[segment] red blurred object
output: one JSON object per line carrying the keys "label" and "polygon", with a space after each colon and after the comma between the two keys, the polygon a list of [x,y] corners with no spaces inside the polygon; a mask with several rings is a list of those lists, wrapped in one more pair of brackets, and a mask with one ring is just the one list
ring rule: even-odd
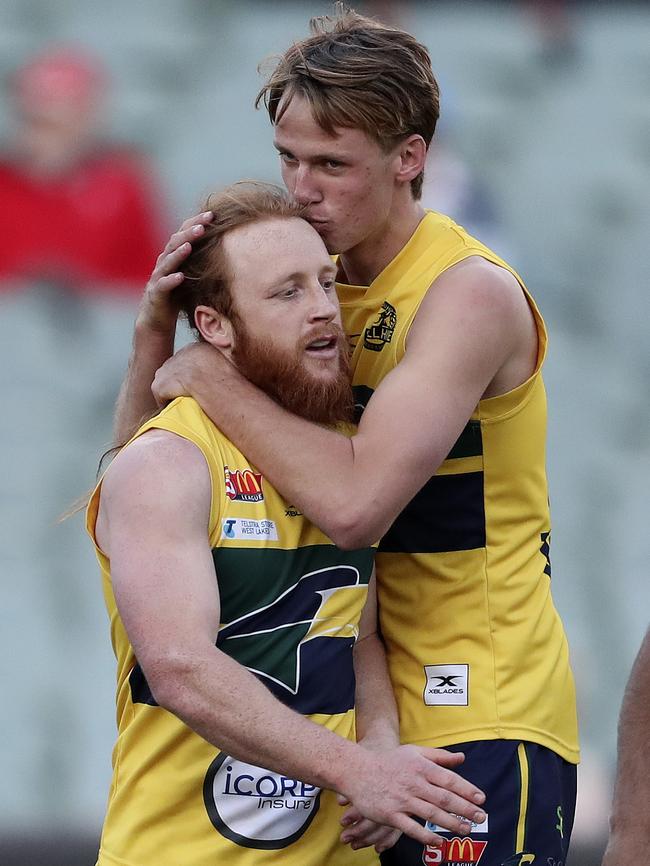
{"label": "red blurred object", "polygon": [[19,165],[0,162],[0,292],[3,279],[44,279],[69,284],[85,294],[106,293],[108,283],[111,292],[139,294],[150,274],[161,246],[160,220],[155,195],[147,181],[141,160],[127,153],[113,151],[90,155],[62,176],[38,177],[23,171]]}
{"label": "red blurred object", "polygon": [[99,62],[76,49],[61,48],[49,50],[26,64],[11,77],[11,91],[17,124],[11,150],[0,161],[0,291],[23,281],[46,281],[83,294],[139,294],[152,269],[164,237],[160,203],[147,162],[140,156],[101,141],[98,130],[108,78]]}
{"label": "red blurred object", "polygon": [[91,108],[107,85],[107,77],[101,65],[91,57],[74,49],[55,49],[44,54],[31,61],[17,71],[12,80],[14,98],[22,110],[43,110],[58,102],[72,103],[83,108]]}

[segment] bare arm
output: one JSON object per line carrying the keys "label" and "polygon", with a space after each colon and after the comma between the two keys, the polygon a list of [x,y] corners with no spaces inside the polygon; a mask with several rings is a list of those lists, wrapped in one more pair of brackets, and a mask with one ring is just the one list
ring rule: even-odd
{"label": "bare arm", "polygon": [[354,648],[354,661],[356,685],[355,696],[357,741],[363,742],[366,747],[381,749],[389,749],[399,745],[399,721],[397,707],[389,676],[384,645],[378,633],[376,586],[374,572],[368,590],[368,598],[361,616],[358,639]]}
{"label": "bare arm", "polygon": [[157,261],[142,298],[134,329],[132,349],[125,378],[120,389],[115,409],[114,426],[114,441],[121,444],[129,440],[141,423],[158,408],[151,392],[151,384],[157,369],[173,354],[177,315],[169,297],[171,290],[182,282],[184,276],[177,270],[191,251],[191,241],[201,236],[204,225],[212,219],[212,212],[204,212],[185,221],[177,233],[172,236]]}
{"label": "bare arm", "polygon": [[618,737],[618,764],[611,819],[610,838],[602,866],[620,866],[645,860],[650,843],[650,749],[648,738],[650,731],[650,630],[648,630],[633,667],[627,686],[621,710]]}
{"label": "bare arm", "polygon": [[485,263],[441,276],[427,294],[411,329],[405,358],[378,386],[364,413],[356,435],[350,439],[289,414],[240,376],[234,368],[208,347],[191,347],[186,359],[172,359],[172,382],[165,381],[165,367],[157,376],[160,392],[165,398],[181,393],[192,393],[215,423],[248,455],[278,489],[341,547],[359,547],[379,539],[414,495],[439,467],[484,394],[498,376],[514,375],[518,364],[527,369],[515,383],[523,381],[533,368],[536,343],[533,320],[520,287],[508,272]]}
{"label": "bare arm", "polygon": [[110,559],[115,598],[129,638],[157,701],[207,740],[237,758],[345,794],[367,818],[396,827],[429,844],[432,837],[409,816],[436,817],[437,823],[463,829],[452,815],[465,813],[472,819],[482,798],[479,791],[456,776],[447,787],[444,809],[438,808],[441,767],[435,766],[436,750],[405,746],[380,754],[368,751],[297,714],[275,698],[257,678],[215,646],[220,620],[219,594],[208,538],[211,490],[207,468],[202,454],[193,444],[164,430],[147,433],[118,455],[105,477],[97,528],[98,541]]}
{"label": "bare arm", "polygon": [[[399,721],[396,703],[390,682],[384,645],[377,630],[377,603],[374,573],[369,585],[368,598],[361,617],[359,637],[354,647],[354,659],[356,683],[355,699],[357,726],[357,740],[366,748],[379,752],[392,750],[399,745]],[[345,828],[340,838],[355,850],[372,844],[379,854],[393,846],[401,834],[389,827],[380,825],[364,817],[356,807],[350,807],[341,818],[341,825]],[[436,761],[439,765],[441,797],[454,776],[450,769],[457,766],[465,759],[462,754],[438,749]],[[347,799],[340,797],[340,802],[345,805]]]}

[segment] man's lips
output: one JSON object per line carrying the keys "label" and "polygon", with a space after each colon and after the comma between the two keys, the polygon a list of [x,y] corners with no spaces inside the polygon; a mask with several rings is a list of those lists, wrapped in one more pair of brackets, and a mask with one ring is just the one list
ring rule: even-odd
{"label": "man's lips", "polygon": [[328,224],[328,220],[315,218],[308,215],[307,220],[316,230],[320,229],[324,229]]}
{"label": "man's lips", "polygon": [[326,359],[338,356],[339,350],[339,335],[335,333],[328,333],[311,339],[305,346],[305,351],[309,354],[316,357]]}

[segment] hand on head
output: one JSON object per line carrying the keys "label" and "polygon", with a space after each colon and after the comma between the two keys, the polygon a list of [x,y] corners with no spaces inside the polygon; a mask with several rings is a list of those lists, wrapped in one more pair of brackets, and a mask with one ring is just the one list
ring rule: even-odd
{"label": "hand on head", "polygon": [[192,243],[203,235],[205,226],[212,221],[214,215],[210,210],[191,217],[184,221],[178,231],[173,234],[156,261],[154,269],[146,286],[138,314],[137,327],[165,333],[174,332],[179,311],[171,301],[170,293],[185,279],[181,269],[184,262],[192,251]]}

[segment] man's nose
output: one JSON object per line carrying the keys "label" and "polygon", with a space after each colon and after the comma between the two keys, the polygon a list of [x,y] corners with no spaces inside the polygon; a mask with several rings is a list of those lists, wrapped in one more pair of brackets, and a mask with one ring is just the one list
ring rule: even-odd
{"label": "man's nose", "polygon": [[336,317],[339,309],[337,296],[333,289],[327,293],[320,285],[314,291],[310,314],[310,320],[330,322]]}
{"label": "man's nose", "polygon": [[306,205],[320,201],[320,195],[309,167],[310,166],[302,165],[297,168],[294,176],[293,193],[294,197],[300,204]]}

